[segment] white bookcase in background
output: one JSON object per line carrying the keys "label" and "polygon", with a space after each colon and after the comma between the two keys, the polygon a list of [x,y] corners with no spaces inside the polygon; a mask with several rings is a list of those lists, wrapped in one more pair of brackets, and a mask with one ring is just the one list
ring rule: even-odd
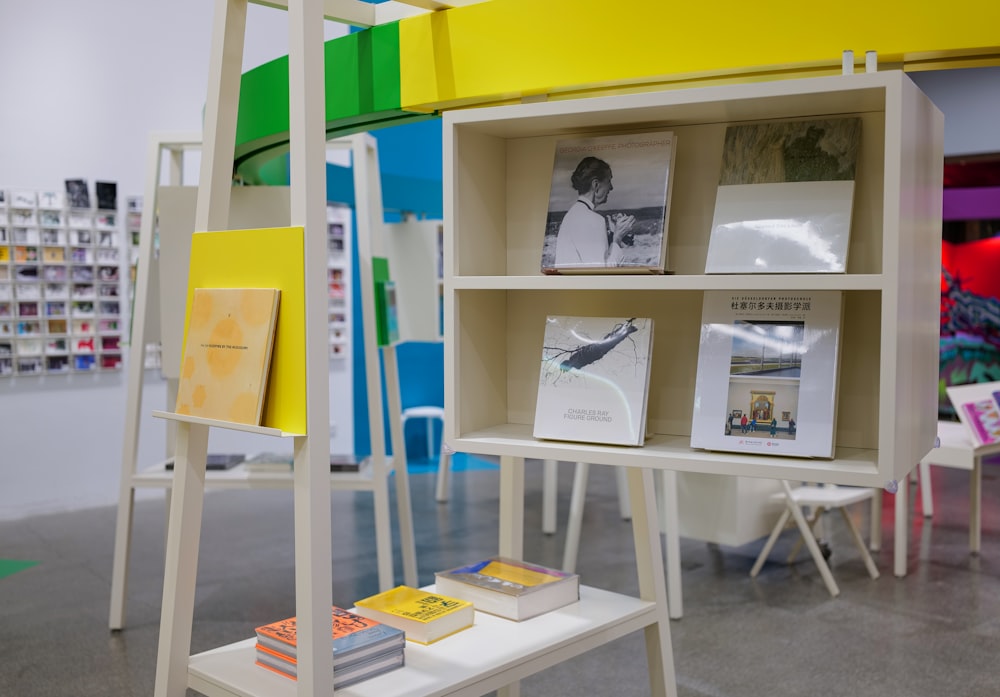
{"label": "white bookcase in background", "polygon": [[443,286],[440,273],[443,266],[439,263],[440,243],[443,232],[443,222],[439,220],[424,220],[408,217],[401,221],[385,225],[383,238],[385,255],[388,260],[390,276],[396,284],[399,320],[399,333],[402,341],[438,341],[441,337],[439,303],[442,297]]}
{"label": "white bookcase in background", "polygon": [[117,210],[67,207],[62,193],[13,190],[0,197],[0,376],[33,376],[120,370],[122,363],[123,319],[122,284],[122,242]]}
{"label": "white bookcase in background", "polygon": [[352,222],[351,209],[343,205],[327,203],[327,236],[328,248],[327,281],[329,297],[328,317],[329,331],[329,348],[330,358],[345,361],[350,356],[351,340],[351,258]]}
{"label": "white bookcase in background", "polygon": [[[446,221],[447,355],[448,438],[453,447],[466,452],[881,487],[904,477],[933,445],[936,428],[937,363],[942,165],[942,115],[905,74],[893,71],[456,111],[445,114]],[[703,292],[711,290],[843,290],[844,304],[835,458],[829,459],[784,458],[693,450],[689,444]],[[863,124],[848,267],[845,274],[707,275],[703,273],[726,126],[734,123],[858,114]],[[542,276],[539,265],[554,141],[566,135],[671,128],[677,135],[676,173],[668,235],[672,275]],[[542,333],[546,314],[653,317],[657,328],[649,398],[650,440],[641,448],[620,448],[538,441],[531,437]]]}

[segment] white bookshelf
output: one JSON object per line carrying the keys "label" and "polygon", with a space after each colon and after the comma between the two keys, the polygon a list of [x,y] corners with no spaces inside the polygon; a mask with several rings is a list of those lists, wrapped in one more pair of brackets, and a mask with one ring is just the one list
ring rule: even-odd
{"label": "white bookshelf", "polygon": [[[565,660],[568,650],[578,654],[580,647],[595,647],[656,621],[656,604],[581,585],[581,602],[527,621],[513,622],[477,611],[473,627],[428,646],[408,642],[405,649],[405,667],[336,691],[336,695],[346,697],[422,697],[443,695],[472,697],[484,694]],[[254,663],[255,639],[251,639],[192,656],[190,663],[191,687],[203,694],[222,697],[292,697],[297,694],[294,682],[263,669],[247,670],[246,666]]]}
{"label": "white bookshelf", "polygon": [[122,368],[123,347],[122,260],[121,227],[115,209],[69,207],[62,192],[21,190],[0,193],[0,376],[35,376],[116,371]]}
{"label": "white bookshelf", "polygon": [[[446,254],[446,438],[456,450],[473,453],[881,487],[903,478],[933,445],[936,423],[942,145],[942,114],[901,72],[881,72],[453,111],[444,115]],[[844,291],[844,311],[835,458],[829,460],[768,457],[694,450],[689,445],[703,293],[713,289]],[[710,275],[703,274],[726,127],[732,123],[858,114],[863,124],[847,273],[842,274]],[[539,268],[554,141],[573,134],[665,129],[676,132],[678,150],[668,237],[670,275],[617,275],[543,276]],[[650,440],[640,449],[538,441],[531,437],[544,318],[549,314],[653,317],[657,328],[649,400]]]}
{"label": "white bookshelf", "polygon": [[[584,587],[580,602],[523,624],[478,616],[475,627],[429,647],[408,646],[406,667],[339,691],[346,695],[480,695],[499,689],[506,696],[518,695],[517,680],[635,631],[644,631],[651,696],[676,695],[662,555],[655,509],[653,472],[664,469],[881,485],[905,475],[933,443],[935,432],[942,122],[940,114],[900,72],[742,85],[453,111],[444,115],[446,439],[459,450],[500,456],[499,553],[519,558],[523,553],[524,459],[532,457],[626,466],[636,553],[639,598]],[[702,292],[718,288],[773,289],[844,289],[846,301],[836,459],[812,461],[698,453],[688,446]],[[705,276],[702,272],[725,127],[734,121],[861,114],[865,132],[848,274],[836,277]],[[279,682],[251,663],[250,639],[189,657],[198,533],[204,485],[197,480],[207,441],[199,425],[189,425],[194,441],[179,437],[156,686],[157,697],[182,697],[188,687],[204,694],[249,697],[332,694],[332,663],[329,651],[330,535],[324,454],[305,440],[296,470],[296,613],[299,618],[299,680]],[[676,131],[679,145],[670,231],[671,276],[546,278],[538,271],[554,140],[566,134],[667,127]],[[635,449],[537,442],[530,437],[544,315],[600,313],[649,316],[670,329],[668,340],[656,341],[650,405],[652,441]],[[324,228],[319,190],[322,96],[304,86],[321,80],[322,36],[317,26],[321,11],[316,1],[288,7],[302,42],[291,45],[292,219],[310,231]],[[219,0],[205,131],[212,167],[203,167],[199,230],[223,227],[232,150],[213,142],[235,124],[221,94],[237,82],[244,16]],[[328,355],[324,310],[313,307],[307,332],[307,360],[313,373]],[[325,276],[324,241],[314,235],[307,242],[306,286]],[[309,389],[310,420],[326,416],[321,391]],[[371,285],[362,257],[362,288]],[[365,326],[366,343],[375,330]]]}
{"label": "white bookshelf", "polygon": [[327,204],[327,235],[328,247],[327,280],[329,300],[328,317],[330,358],[347,363],[350,356],[351,343],[350,320],[351,315],[350,250],[352,217],[350,209],[344,205]]}

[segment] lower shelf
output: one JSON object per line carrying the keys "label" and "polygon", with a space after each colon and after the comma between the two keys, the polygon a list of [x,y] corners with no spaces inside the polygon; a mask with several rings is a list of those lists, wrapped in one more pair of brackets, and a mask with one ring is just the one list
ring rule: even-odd
{"label": "lower shelf", "polygon": [[[249,471],[243,463],[226,470],[207,470],[205,476],[205,488],[244,489],[290,489],[293,482],[293,473],[290,467],[282,471]],[[374,471],[369,459],[358,472],[330,472],[331,489],[369,491],[374,485]],[[146,488],[171,488],[173,484],[173,472],[165,468],[165,463],[161,462],[132,476],[132,486]],[[393,471],[392,457],[387,457],[385,466],[387,475]]]}
{"label": "lower shelf", "polygon": [[[477,612],[474,626],[428,646],[406,642],[405,667],[335,691],[344,697],[471,697],[492,691],[658,621],[667,621],[665,609],[661,613],[653,602],[581,585],[581,600],[577,603],[520,623]],[[296,683],[254,665],[255,639],[250,639],[192,656],[189,663],[189,687],[210,697],[296,697]]]}

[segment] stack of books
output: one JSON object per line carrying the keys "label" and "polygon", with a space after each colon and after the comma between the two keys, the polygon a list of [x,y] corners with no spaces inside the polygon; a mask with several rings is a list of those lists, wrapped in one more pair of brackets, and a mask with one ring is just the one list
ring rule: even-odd
{"label": "stack of books", "polygon": [[[359,682],[384,673],[404,665],[405,632],[393,627],[334,606],[332,610],[332,642],[335,689]],[[296,617],[286,619],[256,628],[256,664],[293,680],[297,679],[297,632]]]}

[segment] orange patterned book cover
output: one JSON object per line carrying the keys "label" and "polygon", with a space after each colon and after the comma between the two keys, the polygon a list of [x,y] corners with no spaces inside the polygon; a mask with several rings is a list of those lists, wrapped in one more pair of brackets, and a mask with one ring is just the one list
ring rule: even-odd
{"label": "orange patterned book cover", "polygon": [[280,291],[272,288],[195,288],[188,316],[188,323],[175,411],[180,414],[254,425],[260,424],[274,338]]}
{"label": "orange patterned book cover", "polygon": [[[332,630],[334,665],[346,664],[402,647],[404,643],[404,632],[400,630],[372,619],[366,618],[333,605],[332,610]],[[297,657],[297,621],[295,616],[287,619],[258,627],[256,631],[258,646],[291,659]]]}

